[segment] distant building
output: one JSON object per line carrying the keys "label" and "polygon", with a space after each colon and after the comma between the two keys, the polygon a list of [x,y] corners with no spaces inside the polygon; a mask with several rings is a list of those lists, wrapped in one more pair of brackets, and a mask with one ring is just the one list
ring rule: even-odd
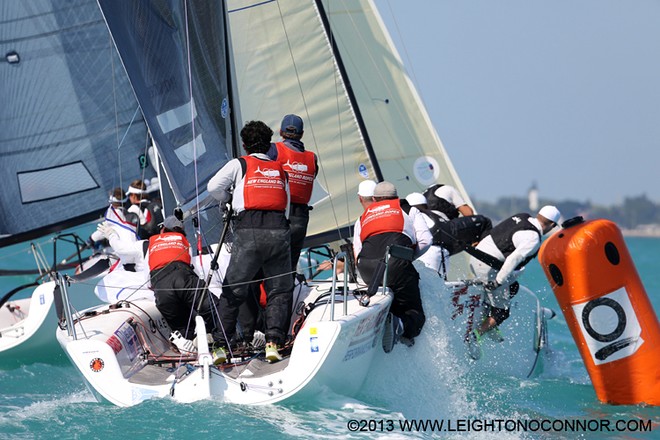
{"label": "distant building", "polygon": [[529,208],[531,212],[536,212],[539,207],[538,188],[537,190],[536,182],[533,182],[528,192],[528,198]]}

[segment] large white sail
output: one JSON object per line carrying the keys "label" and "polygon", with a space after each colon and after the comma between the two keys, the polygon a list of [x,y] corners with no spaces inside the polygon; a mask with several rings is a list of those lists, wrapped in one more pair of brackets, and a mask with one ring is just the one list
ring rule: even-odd
{"label": "large white sail", "polygon": [[357,186],[364,178],[389,180],[395,183],[401,195],[420,190],[436,182],[451,184],[467,195],[428,116],[373,3],[362,0],[305,1],[285,0],[274,2],[235,0],[229,2],[231,33],[241,111],[244,120],[262,119],[277,131],[282,115],[297,112],[305,121],[304,141],[307,147],[319,155],[321,166],[318,181],[328,195],[324,198],[317,197],[310,221],[309,236],[353,223],[362,211],[356,199]]}

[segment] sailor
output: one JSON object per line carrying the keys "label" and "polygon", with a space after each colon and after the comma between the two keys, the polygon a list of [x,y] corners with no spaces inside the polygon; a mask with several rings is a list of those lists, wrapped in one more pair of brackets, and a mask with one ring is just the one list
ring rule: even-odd
{"label": "sailor", "polygon": [[[443,248],[435,239],[434,235],[434,241],[427,251],[422,255],[418,259],[428,267],[436,272],[446,280],[449,261],[449,252]],[[407,195],[405,199],[409,205],[417,210],[424,220],[432,235],[436,231],[440,228],[440,225],[444,222],[439,213],[428,209],[427,202],[423,194],[414,192]]]}
{"label": "sailor", "polygon": [[138,216],[139,222],[138,234],[141,239],[148,239],[149,237],[158,233],[159,229],[158,225],[163,221],[162,207],[157,203],[150,201],[147,190],[147,186],[141,179],[137,179],[130,183],[127,193],[131,205],[128,209],[128,211]]}
{"label": "sailor", "polygon": [[459,217],[459,214],[466,216],[474,215],[474,211],[465,201],[457,189],[452,186],[444,184],[434,184],[426,189],[423,194],[427,201],[429,208],[436,211],[439,211],[446,221]]}
{"label": "sailor", "polygon": [[[365,210],[355,228],[353,245],[359,271],[362,278],[368,283],[375,277],[382,277],[377,268],[383,260],[388,246],[397,245],[414,248],[414,259],[423,254],[432,242],[432,236],[426,224],[421,216],[415,216],[418,220],[414,222],[401,208],[396,189],[392,183],[384,181],[377,184],[374,190],[373,203]],[[390,311],[394,316],[398,317],[403,325],[403,330],[399,341],[412,346],[415,337],[419,335],[425,322],[425,317],[419,289],[419,275],[411,261],[392,257],[389,261],[387,287],[392,289],[394,296]]]}
{"label": "sailor", "polygon": [[432,232],[434,239],[434,244],[439,245],[449,252],[449,255],[453,255],[478,242],[485,233],[493,227],[490,219],[482,215],[474,214],[474,210],[466,203],[457,189],[449,185],[437,184],[428,188],[423,194],[427,201],[426,209],[430,210],[435,218],[441,220],[433,225]]}
{"label": "sailor", "polygon": [[102,278],[95,288],[95,294],[104,302],[113,303],[121,300],[143,298],[154,299],[153,292],[148,288],[149,280],[149,269],[146,259],[148,244],[147,240],[135,240],[137,225],[134,226],[134,232],[132,238],[121,237],[111,223],[106,221],[98,225],[97,231],[107,239],[113,252],[119,259],[118,263],[111,267],[109,273]]}
{"label": "sailor", "polygon": [[[109,205],[104,216],[104,221],[110,225],[122,239],[130,241],[137,241],[137,236],[136,230],[138,219],[135,215],[127,213],[124,209],[124,204],[127,200],[126,196],[122,188],[118,187],[113,189],[109,197]],[[87,242],[88,246],[95,249],[99,249],[104,245],[103,241],[105,237],[101,231],[97,230],[91,234]]]}
{"label": "sailor", "polygon": [[289,219],[291,235],[291,254],[292,270],[296,271],[297,265],[306,235],[309,218],[309,211],[313,209],[309,204],[315,179],[318,173],[317,157],[313,152],[306,150],[304,144],[301,139],[304,133],[302,118],[294,114],[288,114],[282,118],[280,129],[281,142],[272,143],[267,154],[271,159],[280,163],[288,176],[290,196]]}
{"label": "sailor", "polygon": [[214,362],[218,364],[226,361],[226,350],[235,333],[239,307],[248,297],[250,291],[249,284],[259,271],[263,270],[267,296],[266,311],[266,359],[272,362],[282,359],[278,349],[285,342],[288,331],[292,298],[293,282],[291,263],[290,231],[286,214],[289,201],[286,175],[281,165],[267,156],[273,131],[262,121],[248,121],[242,129],[240,135],[247,155],[230,161],[210,179],[207,189],[214,198],[223,203],[231,199],[235,217],[233,221],[233,242],[230,263],[225,276],[223,292],[220,298],[220,318],[225,334],[214,351]]}
{"label": "sailor", "polygon": [[520,213],[507,218],[491,229],[475,248],[491,257],[495,260],[484,258],[478,259],[473,255],[470,260],[470,266],[476,277],[484,283],[485,296],[484,301],[484,318],[478,327],[470,334],[469,345],[470,355],[477,360],[481,356],[480,341],[481,336],[492,330],[498,332],[496,328],[510,316],[510,300],[517,293],[519,285],[516,279],[526,264],[530,262],[537,254],[541,244],[541,238],[556,226],[561,216],[559,211],[555,206],[547,205],[540,209],[536,217],[526,213]]}
{"label": "sailor", "polygon": [[214,341],[219,340],[221,333],[214,322],[213,315],[213,310],[217,310],[216,296],[207,294],[201,299],[201,294],[204,289],[204,281],[199,278],[191,265],[191,247],[185,235],[184,226],[182,222],[174,216],[168,216],[160,226],[160,233],[149,238],[149,242],[147,259],[150,272],[151,285],[155,295],[156,306],[165,319],[172,331],[171,338],[178,333],[190,342],[194,337],[194,328],[189,324],[193,322],[193,314],[198,311],[206,323],[207,331],[211,331]]}

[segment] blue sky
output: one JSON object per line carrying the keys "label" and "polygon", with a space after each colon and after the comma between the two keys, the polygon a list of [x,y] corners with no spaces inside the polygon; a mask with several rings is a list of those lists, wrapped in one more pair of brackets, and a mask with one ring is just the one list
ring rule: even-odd
{"label": "blue sky", "polygon": [[644,194],[660,203],[660,2],[653,0],[556,0],[551,2],[530,0],[375,0],[381,15],[422,97],[435,127],[468,191],[473,198],[494,201],[500,196],[525,194],[534,181],[542,198],[586,200],[599,204],[620,203],[625,197]]}

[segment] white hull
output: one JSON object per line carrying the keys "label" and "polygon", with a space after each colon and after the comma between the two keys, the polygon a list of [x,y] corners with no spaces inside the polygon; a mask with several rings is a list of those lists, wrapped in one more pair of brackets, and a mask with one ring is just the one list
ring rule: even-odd
{"label": "white hull", "polygon": [[[54,334],[58,322],[55,311],[54,296],[55,283],[51,281],[40,285],[34,290],[29,298],[8,301],[0,310],[0,366],[19,365],[32,361],[46,362],[52,357],[43,355],[43,350],[51,350],[57,346]],[[88,286],[74,285],[68,289],[72,305],[79,309],[89,308],[100,303],[99,299],[91,292]]]}
{"label": "white hull", "polygon": [[[349,294],[346,315],[338,294],[333,319],[330,315],[331,306],[324,299],[310,312],[296,338],[290,356],[279,362],[270,364],[258,358],[247,363],[221,367],[209,366],[209,358],[202,354],[198,358],[179,365],[177,355],[170,351],[170,345],[166,338],[170,330],[151,300],[136,300],[128,307],[112,309],[106,306],[93,309],[101,314],[76,320],[77,341],[64,330],[57,330],[57,338],[74,365],[80,370],[89,388],[98,399],[108,401],[119,406],[132,406],[147,399],[170,396],[179,402],[191,402],[211,397],[232,403],[260,405],[308,395],[327,387],[343,394],[354,394],[362,385],[376,350],[380,350],[384,324],[391,300],[389,294],[376,294],[368,307],[363,307]],[[165,364],[149,364],[145,359],[145,347],[148,343],[150,353],[161,356],[171,354],[173,360]],[[308,297],[308,301],[330,289],[318,286]],[[204,347],[200,347],[200,353],[204,353]]]}

